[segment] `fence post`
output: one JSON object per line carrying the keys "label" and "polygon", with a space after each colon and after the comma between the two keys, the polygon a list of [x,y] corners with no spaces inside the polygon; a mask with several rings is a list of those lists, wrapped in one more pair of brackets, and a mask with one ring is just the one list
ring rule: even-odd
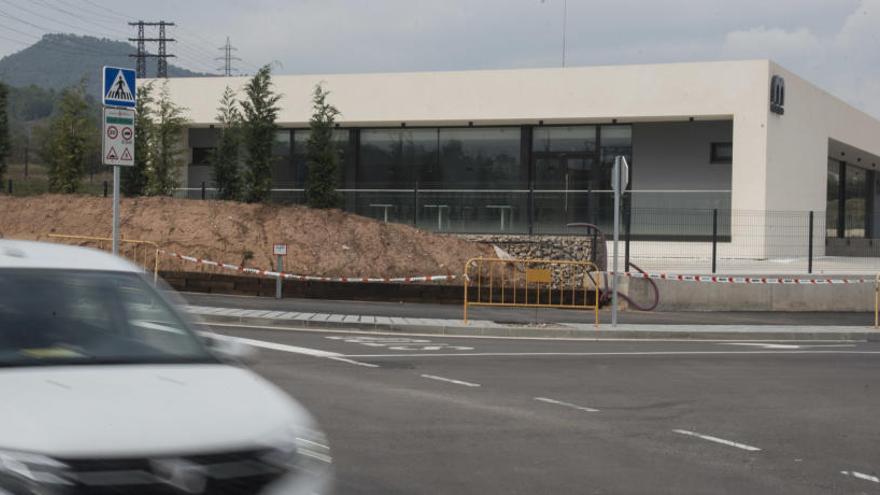
{"label": "fence post", "polygon": [[808,243],[808,274],[812,274],[813,260],[813,246],[814,224],[814,211],[810,210],[809,213]]}
{"label": "fence post", "polygon": [[631,208],[625,208],[624,212],[625,216],[625,262],[624,266],[625,268],[625,272],[630,272],[630,257],[631,215]]}
{"label": "fence post", "polygon": [[103,182],[103,197],[105,197],[105,199],[108,195],[108,182],[109,181],[105,180]]}
{"label": "fence post", "polygon": [[204,200],[206,199],[206,185],[204,181],[202,181],[201,184],[201,199]]}
{"label": "fence post", "polygon": [[418,226],[417,218],[418,220],[418,202],[419,190],[418,181],[415,182],[414,193],[413,216],[413,226],[416,227]]}
{"label": "fence post", "polygon": [[713,209],[713,214],[712,241],[712,266],[711,273],[716,273],[717,263],[717,238],[718,216],[718,209]]}
{"label": "fence post", "polygon": [[[591,251],[591,262],[598,265],[598,236],[597,229],[593,228],[592,227]],[[606,267],[602,267],[603,271]]]}

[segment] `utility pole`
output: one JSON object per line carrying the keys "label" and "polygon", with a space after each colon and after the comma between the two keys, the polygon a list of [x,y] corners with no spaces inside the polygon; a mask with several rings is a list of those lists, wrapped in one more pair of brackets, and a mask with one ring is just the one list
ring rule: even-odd
{"label": "utility pole", "polygon": [[[137,53],[128,56],[137,58],[137,78],[146,77],[146,58],[153,57],[157,58],[157,77],[162,78],[167,78],[167,58],[176,56],[167,52],[167,42],[175,42],[175,39],[166,37],[166,32],[165,28],[169,26],[175,26],[175,23],[163,21],[153,22],[146,22],[141,20],[136,22],[128,22],[129,26],[138,26],[138,34],[137,38],[129,38],[129,41],[137,42]],[[159,27],[159,34],[158,38],[146,38],[144,32],[144,26],[155,27]],[[158,54],[151,54],[146,52],[145,47],[145,42],[154,42],[158,43]]]}
{"label": "utility pole", "polygon": [[222,60],[225,65],[221,68],[217,68],[227,77],[231,77],[233,72],[237,72],[237,69],[232,67],[232,61],[241,61],[241,59],[232,55],[232,52],[238,50],[231,45],[229,37],[227,36],[225,45],[218,50],[224,50],[224,56],[215,58],[215,60]]}

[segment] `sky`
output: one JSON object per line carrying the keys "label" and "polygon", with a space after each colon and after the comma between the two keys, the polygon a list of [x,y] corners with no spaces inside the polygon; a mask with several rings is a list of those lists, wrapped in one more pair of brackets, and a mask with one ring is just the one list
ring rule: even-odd
{"label": "sky", "polygon": [[215,72],[223,63],[217,60],[227,36],[236,49],[234,67],[246,74],[269,62],[277,74],[331,73],[557,67],[563,64],[563,28],[565,24],[565,66],[575,66],[769,58],[872,115],[880,117],[880,0],[324,0],[0,0],[0,57],[19,50],[49,30],[120,39],[135,35],[127,20],[164,20],[177,23],[167,33],[176,39],[168,51],[178,56],[172,63],[201,72]]}

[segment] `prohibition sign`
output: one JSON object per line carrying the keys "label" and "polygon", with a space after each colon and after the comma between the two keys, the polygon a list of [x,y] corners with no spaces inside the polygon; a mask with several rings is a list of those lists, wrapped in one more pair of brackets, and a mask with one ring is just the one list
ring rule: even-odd
{"label": "prohibition sign", "polygon": [[131,127],[123,127],[122,132],[122,136],[124,140],[130,140],[132,137],[132,131]]}
{"label": "prohibition sign", "polygon": [[107,135],[111,140],[117,138],[119,132],[117,127],[115,126],[108,126],[107,131]]}

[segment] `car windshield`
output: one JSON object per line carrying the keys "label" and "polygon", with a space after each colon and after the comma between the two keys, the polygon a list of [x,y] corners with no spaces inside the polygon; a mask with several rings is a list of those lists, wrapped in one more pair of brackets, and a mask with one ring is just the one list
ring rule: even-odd
{"label": "car windshield", "polygon": [[215,360],[198,338],[154,288],[138,274],[130,273],[63,270],[0,269],[0,366],[32,366],[68,364],[124,364],[210,362]]}

